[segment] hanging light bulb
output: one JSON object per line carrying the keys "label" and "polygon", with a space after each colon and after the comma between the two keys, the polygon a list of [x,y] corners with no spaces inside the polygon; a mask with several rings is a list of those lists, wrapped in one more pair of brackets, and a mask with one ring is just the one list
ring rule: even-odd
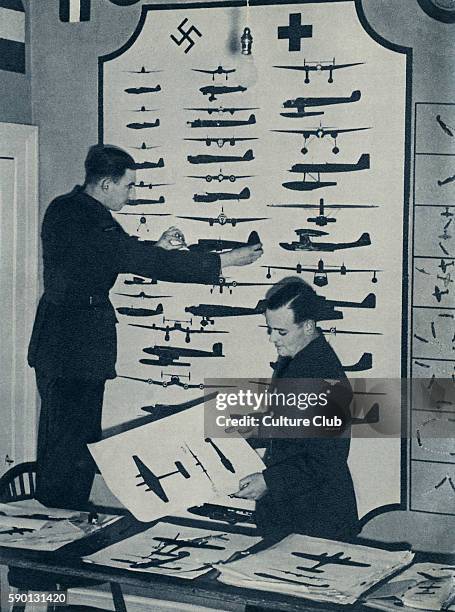
{"label": "hanging light bulb", "polygon": [[[255,64],[254,57],[252,52],[253,38],[252,32],[250,27],[247,24],[244,28],[240,38],[241,61],[239,63],[239,78],[241,78],[242,82],[247,88],[251,88],[258,80],[258,72]],[[250,24],[250,10],[249,0],[246,1],[246,23]]]}

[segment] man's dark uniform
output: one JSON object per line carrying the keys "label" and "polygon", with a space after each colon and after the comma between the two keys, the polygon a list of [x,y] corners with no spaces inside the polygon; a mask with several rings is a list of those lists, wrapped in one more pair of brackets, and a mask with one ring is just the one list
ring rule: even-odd
{"label": "man's dark uniform", "polygon": [[[331,438],[318,437],[296,438],[273,438],[267,442],[264,460],[266,468],[262,473],[267,485],[267,492],[256,504],[256,518],[258,526],[265,536],[276,536],[291,532],[335,539],[349,538],[359,532],[356,500],[352,480],[347,462],[350,444],[349,425],[343,437]],[[323,384],[324,389],[338,381],[337,394],[341,401],[336,405],[329,403],[327,412],[339,413],[345,417],[352,397],[352,392],[339,359],[321,333],[294,357],[278,358],[272,382],[272,390],[300,393],[327,380],[329,384]],[[297,411],[299,417],[304,418],[308,416],[306,411]],[[306,379],[300,388],[298,379]],[[326,410],[320,409],[318,414],[324,414]],[[310,433],[319,435],[313,428]]]}
{"label": "man's dark uniform", "polygon": [[219,255],[190,253],[150,246],[127,234],[100,202],[77,188],[71,193],[57,198],[47,208],[42,227],[44,278],[44,293],[39,303],[29,348],[29,364],[35,368],[41,403],[37,457],[38,466],[37,498],[46,505],[80,507],[87,502],[94,474],[94,464],[86,447],[86,443],[99,440],[101,432],[101,413],[105,381],[116,377],[115,366],[117,353],[116,316],[108,295],[119,273],[133,273],[166,281],[209,283],[216,282],[220,273]]}

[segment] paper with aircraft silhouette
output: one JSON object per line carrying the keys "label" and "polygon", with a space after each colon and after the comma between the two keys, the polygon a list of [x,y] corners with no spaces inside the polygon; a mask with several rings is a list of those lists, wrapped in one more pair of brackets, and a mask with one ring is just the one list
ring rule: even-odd
{"label": "paper with aircraft silhouette", "polygon": [[141,572],[165,574],[170,576],[177,575],[182,578],[193,579],[211,570],[213,565],[224,562],[236,553],[243,551],[258,543],[262,538],[164,523],[159,523],[152,528],[110,546],[84,558],[88,562]]}
{"label": "paper with aircraft silhouette", "polygon": [[241,587],[280,592],[313,600],[344,604],[352,604],[366,591],[381,580],[410,564],[414,554],[407,550],[394,552],[363,546],[293,534],[271,547],[247,558],[238,560],[218,568],[221,573],[218,579],[224,583]]}
{"label": "paper with aircraft silhouette", "polygon": [[220,494],[229,494],[238,490],[240,479],[252,473],[264,470],[264,465],[258,455],[243,438],[221,439],[206,438],[204,431],[204,406],[197,406],[177,414],[89,445],[90,450],[108,487],[124,506],[140,521],[148,522],[212,500]]}

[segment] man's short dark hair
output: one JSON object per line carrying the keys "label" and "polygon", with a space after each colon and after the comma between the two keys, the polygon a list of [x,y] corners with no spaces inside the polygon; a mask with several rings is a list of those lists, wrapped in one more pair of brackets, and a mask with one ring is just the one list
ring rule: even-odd
{"label": "man's short dark hair", "polygon": [[321,308],[321,299],[309,284],[307,284],[304,280],[296,278],[288,278],[280,287],[271,293],[267,300],[267,309],[272,310],[276,310],[284,306],[288,306],[293,311],[295,323],[300,323],[305,320],[312,320],[317,321]]}
{"label": "man's short dark hair", "polygon": [[128,169],[135,170],[135,161],[128,153],[120,148],[113,145],[93,145],[89,150],[85,162],[85,185],[94,184],[104,178],[110,178],[116,182],[120,180]]}

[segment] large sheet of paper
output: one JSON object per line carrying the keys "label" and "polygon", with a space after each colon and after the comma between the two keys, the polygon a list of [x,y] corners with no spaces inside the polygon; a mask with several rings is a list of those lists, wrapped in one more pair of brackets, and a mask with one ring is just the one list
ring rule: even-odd
{"label": "large sheet of paper", "polygon": [[239,479],[254,472],[262,471],[264,465],[259,457],[243,438],[221,439],[206,438],[204,432],[204,406],[197,406],[183,412],[89,445],[90,450],[110,490],[132,513],[140,521],[149,522],[167,515],[175,514],[184,509],[207,502],[222,493],[232,493],[239,489]]}
{"label": "large sheet of paper", "polygon": [[373,548],[299,535],[290,535],[277,544],[262,552],[220,567],[219,580],[224,583],[242,587],[279,592],[319,601],[335,602],[342,604],[352,604],[367,590],[376,583],[412,562],[413,554],[409,551],[391,552]]}
{"label": "large sheet of paper", "polygon": [[448,611],[455,612],[455,599],[450,602],[451,596],[455,597],[455,565],[432,563],[418,563],[411,566],[367,597],[366,604],[370,607],[388,612],[388,611],[399,610],[405,612],[417,609],[437,612],[444,609]]}
{"label": "large sheet of paper", "polygon": [[164,523],[160,523],[141,533],[131,537],[84,558],[88,562],[137,571],[169,575],[189,579],[193,579],[209,571],[215,565],[225,561],[234,554],[247,549],[259,542],[261,538],[237,534],[225,533],[218,531],[178,526]]}
{"label": "large sheet of paper", "polygon": [[88,513],[84,513],[55,508],[47,508],[35,500],[26,500],[20,502],[0,503],[0,546],[38,550],[54,551],[69,543],[88,535],[114,521],[120,518],[115,516],[100,514],[95,525],[87,521]]}

